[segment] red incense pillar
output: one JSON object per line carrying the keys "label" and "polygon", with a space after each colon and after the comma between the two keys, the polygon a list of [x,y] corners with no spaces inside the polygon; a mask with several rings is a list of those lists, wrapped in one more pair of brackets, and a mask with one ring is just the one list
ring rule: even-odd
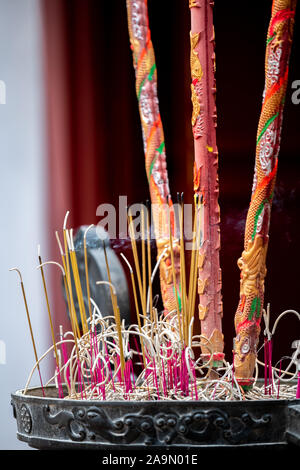
{"label": "red incense pillar", "polygon": [[[192,119],[192,126],[194,141],[194,191],[203,197],[204,208],[203,212],[201,245],[199,255],[198,274],[199,316],[201,323],[201,334],[211,342],[215,366],[223,359],[222,310],[221,287],[221,274],[219,257],[220,243],[220,214],[218,202],[219,189],[218,184],[218,154],[216,142],[216,124],[217,120],[215,98],[216,91],[215,80],[215,54],[214,50],[213,1],[205,0],[188,0],[191,14],[191,30],[190,34],[191,48],[191,97],[193,106]],[[202,348],[202,354],[210,354],[211,350],[207,348]]]}

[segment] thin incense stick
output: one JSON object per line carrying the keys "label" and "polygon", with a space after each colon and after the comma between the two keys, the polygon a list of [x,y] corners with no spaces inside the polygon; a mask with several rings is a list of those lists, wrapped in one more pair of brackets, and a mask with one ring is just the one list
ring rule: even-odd
{"label": "thin incense stick", "polygon": [[69,250],[74,280],[75,284],[75,288],[77,296],[80,315],[83,333],[84,334],[88,333],[88,328],[83,296],[78,267],[77,261],[73,239],[73,231],[71,228],[69,238]]}
{"label": "thin incense stick", "polygon": [[125,361],[124,354],[123,341],[121,327],[121,322],[120,311],[117,302],[117,298],[115,289],[113,285],[110,281],[97,281],[96,284],[98,285],[105,284],[109,285],[112,298],[112,303],[114,312],[114,316],[118,334],[119,341],[120,357],[121,369],[121,373],[123,382],[125,378],[124,374],[125,368]]}
{"label": "thin incense stick", "polygon": [[147,224],[146,228],[147,234],[147,253],[148,277],[148,281],[149,301],[149,312],[152,312],[153,301],[152,286],[152,273],[151,252],[151,229],[150,222],[151,218],[149,213],[150,209],[150,205],[151,204],[147,203]]}
{"label": "thin incense stick", "polygon": [[11,271],[16,271],[18,274],[20,278],[20,282],[23,296],[27,319],[30,331],[31,339],[33,347],[34,353],[35,358],[38,371],[42,390],[43,395],[45,398],[45,394],[42,380],[38,357],[32,328],[30,316],[26,297],[25,290],[21,273],[19,269],[17,268],[12,268],[8,270]]}
{"label": "thin incense stick", "polygon": [[[151,208],[150,201],[147,201],[147,224],[146,228],[147,236],[147,253],[148,277],[148,281],[149,303],[149,311],[148,313],[152,311],[153,300],[152,287],[152,272],[151,251],[151,226],[150,222],[151,220],[151,216],[150,212]],[[146,304],[148,307],[148,302]]]}
{"label": "thin incense stick", "polygon": [[121,330],[121,324],[120,313],[119,308],[117,302],[117,298],[116,293],[114,287],[112,283],[109,265],[107,255],[104,239],[103,241],[103,248],[105,259],[109,284],[114,315],[118,333],[120,346],[120,354],[121,368],[121,372],[123,380],[125,379],[125,363],[123,346],[123,342]]}
{"label": "thin incense stick", "polygon": [[70,269],[69,251],[68,246],[67,231],[66,227],[67,219],[69,214],[69,210],[66,214],[63,227],[63,233],[65,253],[65,268],[67,284],[69,294],[70,306],[70,316],[73,333],[76,338],[81,336],[79,327],[75,308],[74,303],[72,287]]}
{"label": "thin incense stick", "polygon": [[198,210],[199,215],[198,216],[198,222],[196,240],[196,252],[194,266],[193,280],[192,287],[191,309],[191,317],[195,309],[195,303],[197,288],[197,284],[198,282],[197,277],[197,273],[199,262],[200,253],[201,241],[201,229],[203,217],[203,198],[201,194]]}
{"label": "thin incense stick", "polygon": [[[133,227],[132,215],[131,214],[129,210],[128,215],[128,222],[129,232],[134,259],[135,266],[137,277],[141,301],[143,313],[146,317],[146,306],[143,291],[141,276],[140,268],[138,259],[136,243]],[[151,316],[151,311],[150,314]]]}
{"label": "thin incense stick", "polygon": [[145,306],[146,304],[146,296],[147,292],[146,285],[146,256],[145,235],[145,215],[144,206],[142,203],[141,216],[141,238],[142,258],[142,278],[143,296],[143,300]]}
{"label": "thin incense stick", "polygon": [[185,335],[185,341],[187,345],[188,339],[188,324],[189,324],[186,306],[186,278],[185,259],[185,255],[184,232],[184,205],[183,194],[182,192],[179,200],[180,214],[179,220],[180,236],[180,263],[181,283],[180,284],[181,290],[182,316],[185,327],[184,333]]}
{"label": "thin incense stick", "polygon": [[56,239],[58,244],[64,271],[63,275],[63,279],[66,296],[67,299],[68,311],[71,316],[71,314],[70,295],[67,283],[66,270],[66,264],[65,255],[63,251],[59,236],[57,230],[55,233]]}
{"label": "thin incense stick", "polygon": [[[129,262],[122,252],[121,254],[120,252],[121,257],[123,258],[127,265],[130,271],[132,285],[134,297],[136,313],[138,324],[139,330],[142,335],[142,329],[140,315],[138,303],[136,288],[133,270]],[[142,337],[140,337],[142,352],[143,360],[145,368],[146,368],[146,363],[144,350],[144,346]]]}
{"label": "thin incense stick", "polygon": [[178,322],[178,326],[180,334],[180,339],[182,343],[184,340],[184,336],[182,326],[183,322],[182,321],[180,308],[177,290],[176,278],[175,267],[174,259],[173,242],[172,232],[171,219],[170,208],[171,198],[169,197],[168,196],[167,200],[169,207],[169,242],[170,246],[171,266],[172,274],[173,278],[174,294],[176,302],[176,307]]}
{"label": "thin incense stick", "polygon": [[46,302],[49,321],[52,338],[52,342],[53,342],[55,356],[57,368],[59,369],[59,363],[58,352],[57,352],[55,336],[54,331],[52,319],[48,294],[46,284],[43,266],[44,266],[42,260],[40,253],[40,246],[38,246],[38,252],[39,266],[36,268],[40,269],[43,285]]}
{"label": "thin incense stick", "polygon": [[[68,289],[69,294],[70,306],[70,318],[72,331],[74,336],[75,348],[77,360],[78,370],[78,374],[80,378],[80,386],[82,390],[82,382],[85,391],[85,384],[81,380],[81,370],[79,350],[78,344],[78,340],[81,336],[75,307],[74,302],[72,289],[70,268],[69,251],[68,246],[70,242],[68,236],[68,232],[66,227],[67,221],[69,215],[69,211],[67,211],[64,221],[63,228],[63,233],[65,252],[65,256],[66,264],[65,262],[66,271],[65,269],[66,277],[66,281]],[[75,384],[72,380],[72,393],[75,393]]]}
{"label": "thin incense stick", "polygon": [[88,263],[87,250],[86,239],[88,231],[95,225],[93,224],[91,224],[86,230],[84,234],[84,252],[85,268],[86,284],[88,303],[89,313],[89,317],[91,320],[92,316],[92,312],[90,296],[89,274],[88,269]]}
{"label": "thin incense stick", "polygon": [[197,229],[198,225],[197,220],[198,222],[198,202],[199,198],[198,194],[194,194],[194,211],[193,232],[192,249],[190,265],[189,281],[188,298],[188,302],[189,322],[194,314],[194,312],[192,309],[192,292],[194,287],[195,281],[195,261],[196,249]]}

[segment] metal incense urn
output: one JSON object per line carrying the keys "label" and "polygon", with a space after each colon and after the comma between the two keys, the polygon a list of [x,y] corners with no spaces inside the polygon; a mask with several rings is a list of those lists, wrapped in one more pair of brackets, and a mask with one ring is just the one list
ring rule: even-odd
{"label": "metal incense urn", "polygon": [[242,401],[148,401],[107,402],[103,401],[59,399],[55,386],[45,387],[46,397],[42,396],[41,388],[30,388],[25,396],[21,390],[12,394],[11,401],[17,424],[17,438],[27,442],[29,446],[38,449],[81,449],[85,450],[100,449],[112,449],[121,450],[132,449],[205,448],[260,448],[265,446],[282,447],[291,445],[300,447],[300,400],[264,400]]}

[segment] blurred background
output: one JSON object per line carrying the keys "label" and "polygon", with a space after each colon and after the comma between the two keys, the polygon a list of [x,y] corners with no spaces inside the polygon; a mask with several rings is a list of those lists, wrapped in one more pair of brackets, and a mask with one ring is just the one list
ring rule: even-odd
{"label": "blurred background", "polygon": [[[27,449],[26,445],[16,440],[16,425],[10,403],[10,393],[24,386],[34,362],[34,358],[18,275],[8,269],[16,266],[21,269],[39,355],[52,344],[40,274],[36,269],[38,262],[37,248],[40,243],[42,259],[59,259],[54,232],[62,228],[66,211],[70,210],[69,225],[76,228],[84,224],[98,224],[97,207],[103,203],[118,205],[120,195],[127,196],[128,204],[146,201],[149,197],[135,87],[131,51],[129,45],[125,0],[0,0],[0,78],[5,97],[0,107],[0,147],[1,251],[0,278],[2,305],[0,319],[0,449]],[[240,8],[241,2],[215,0],[215,8],[217,103],[221,225],[221,262],[223,282],[225,353],[230,361],[234,334],[233,319],[239,296],[239,273],[237,261],[242,251],[245,220],[251,193],[254,163],[256,132],[263,92],[265,41],[272,0],[254,0],[246,11]],[[186,202],[192,202],[193,142],[190,121],[191,113],[189,51],[190,14],[187,1],[148,0],[151,32],[156,55],[160,107],[165,136],[171,194],[184,191]],[[282,311],[289,308],[300,310],[299,290],[300,274],[300,225],[298,220],[300,203],[300,106],[292,103],[292,83],[300,78],[300,21],[298,10],[291,60],[277,182],[272,212],[268,256],[265,300],[271,304],[271,324]],[[299,338],[299,324],[291,317],[281,323],[274,341],[274,355],[291,354],[291,341]],[[67,324],[65,306],[61,292],[61,282],[55,270],[46,272],[51,292],[50,301],[56,329],[60,323]],[[115,239],[112,244],[118,253],[120,243]],[[50,375],[45,363],[44,376]]]}

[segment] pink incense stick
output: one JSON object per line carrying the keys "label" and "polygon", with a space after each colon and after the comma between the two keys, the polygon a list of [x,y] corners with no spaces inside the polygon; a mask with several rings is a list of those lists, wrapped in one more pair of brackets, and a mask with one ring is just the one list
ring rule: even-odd
{"label": "pink incense stick", "polygon": [[265,396],[267,394],[268,376],[267,372],[268,364],[268,357],[267,338],[265,338],[264,341],[264,392]]}
{"label": "pink incense stick", "polygon": [[272,392],[273,394],[273,384],[272,367],[272,340],[271,338],[268,342],[269,358],[268,356],[269,364],[268,362],[269,368],[269,385],[271,385],[269,389],[269,394],[270,396]]}
{"label": "pink incense stick", "polygon": [[296,398],[299,399],[300,397],[300,369],[298,372],[298,382],[297,387]]}

